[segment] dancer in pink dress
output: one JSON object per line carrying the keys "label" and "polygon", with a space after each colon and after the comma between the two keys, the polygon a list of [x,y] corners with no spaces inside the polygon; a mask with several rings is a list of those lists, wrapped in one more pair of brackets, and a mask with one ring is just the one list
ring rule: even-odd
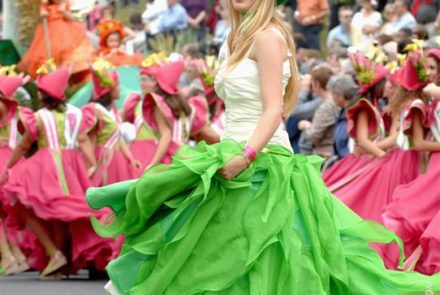
{"label": "dancer in pink dress", "polygon": [[[26,114],[32,114],[32,111],[26,108],[19,108],[17,102],[12,99],[13,95],[18,87],[22,85],[24,81],[21,77],[0,77],[0,174],[6,176],[5,170],[7,161],[11,155],[13,150],[16,146],[20,136],[19,126],[20,122],[20,117],[26,116]],[[7,224],[8,220],[8,216],[2,208],[2,203],[7,203],[2,186],[3,181],[0,181],[0,270],[0,274],[9,275],[27,270],[29,266],[25,256],[19,246],[18,242],[15,238],[18,233],[13,229],[9,228]],[[9,234],[14,231],[14,235]]]}
{"label": "dancer in pink dress", "polygon": [[[333,192],[339,198],[354,211],[362,217],[368,219],[383,223],[382,217],[382,213],[384,209],[392,200],[394,190],[397,186],[411,182],[421,173],[420,165],[421,163],[420,152],[414,150],[403,138],[403,131],[399,132],[393,126],[390,133],[397,135],[397,142],[399,149],[392,150],[388,155],[382,154],[383,159],[379,161],[368,171],[349,183],[339,188]],[[399,79],[402,89],[409,89],[406,87],[414,87],[414,77],[407,74],[414,70],[412,66],[414,59],[414,55],[407,64],[400,70]],[[395,108],[391,107],[391,105],[398,103],[402,99],[396,95],[390,102],[390,108],[393,118],[397,118],[400,115],[401,122],[410,125],[406,128],[411,128],[412,119]],[[426,82],[416,81],[422,85],[426,85]],[[390,134],[389,138],[394,138]],[[389,143],[394,145],[394,141]],[[413,89],[407,91],[412,91]]]}
{"label": "dancer in pink dress", "polygon": [[[440,112],[438,100],[434,98],[427,106],[427,97],[420,93],[426,83],[419,83],[412,86],[404,86],[407,91],[404,96],[411,99],[404,111],[406,114],[403,126],[405,132],[410,138],[414,149],[425,152],[430,152],[430,158],[426,173],[420,176],[410,183],[396,188],[392,196],[393,201],[385,210],[383,214],[384,224],[400,236],[405,244],[405,251],[407,256],[413,254],[406,264],[406,268],[413,268],[426,274],[432,274],[440,269],[440,251],[438,247],[440,239],[438,224],[434,233],[427,229],[428,225],[432,223],[431,228],[440,221],[433,221],[440,209],[440,192],[434,185],[440,178]],[[427,52],[427,72],[430,82],[439,84],[440,78],[440,49],[434,49]],[[398,265],[398,249],[391,246],[383,246],[382,254],[388,267],[395,269]],[[430,262],[430,259],[437,259],[436,263]],[[425,230],[427,231],[422,240],[421,237]],[[421,98],[413,95],[418,92]],[[418,72],[412,71],[413,77]]]}
{"label": "dancer in pink dress", "polygon": [[[37,83],[43,107],[33,116],[28,116],[24,122],[25,131],[21,140],[17,145],[7,163],[6,168],[9,173],[8,180],[4,187],[5,192],[9,198],[8,213],[30,228],[46,251],[47,256],[42,256],[39,265],[44,265],[40,276],[44,278],[50,275],[60,278],[62,273],[71,273],[81,268],[87,267],[91,263],[98,269],[103,269],[113,253],[114,249],[113,240],[100,238],[94,233],[89,220],[91,214],[99,218],[101,213],[90,210],[87,205],[84,196],[89,184],[87,173],[79,148],[81,149],[90,166],[94,166],[92,150],[83,145],[78,145],[77,137],[81,125],[82,117],[81,111],[72,105],[66,104],[64,92],[68,84],[69,74],[68,69],[62,69],[37,79]],[[28,150],[33,142],[38,142],[38,150],[34,155],[20,163],[17,163]]]}
{"label": "dancer in pink dress", "polygon": [[[376,165],[377,159],[385,156],[387,150],[395,145],[396,133],[394,132],[385,137],[385,128],[383,119],[379,109],[379,105],[378,100],[384,96],[384,91],[386,84],[390,83],[387,77],[391,72],[382,65],[378,65],[359,54],[355,54],[351,57],[354,64],[360,85],[359,94],[361,98],[353,105],[347,109],[347,124],[349,136],[355,140],[358,149],[362,149],[362,153],[357,152],[351,154],[344,158],[335,165],[323,173],[323,178],[331,191],[334,191],[354,180],[358,176],[368,171]],[[372,72],[368,79],[364,79],[366,72]]]}
{"label": "dancer in pink dress", "polygon": [[169,64],[141,69],[141,86],[144,97],[134,94],[129,96],[124,106],[124,116],[127,121],[135,124],[137,133],[135,141],[131,144],[130,149],[134,156],[141,160],[143,168],[137,176],[138,178],[147,167],[159,163],[169,164],[173,156],[181,145],[187,143],[190,137],[197,134],[201,138],[210,138],[204,135],[209,128],[208,108],[204,97],[200,96],[191,97],[187,102],[178,95],[177,85],[184,68],[183,60]]}
{"label": "dancer in pink dress", "polygon": [[133,157],[129,149],[123,140],[121,136],[120,128],[122,121],[114,102],[120,95],[117,72],[111,71],[108,65],[104,64],[107,68],[92,71],[94,91],[93,97],[93,101],[82,108],[83,118],[83,123],[81,127],[81,131],[80,140],[85,142],[86,145],[94,147],[96,160],[97,158],[97,167],[90,168],[95,170],[92,179],[92,186],[98,186],[105,185],[135,178],[135,172],[141,170],[141,163]]}

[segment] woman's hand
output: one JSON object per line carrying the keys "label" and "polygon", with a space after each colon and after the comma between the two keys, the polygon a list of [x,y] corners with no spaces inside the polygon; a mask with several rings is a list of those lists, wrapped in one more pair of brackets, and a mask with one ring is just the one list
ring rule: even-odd
{"label": "woman's hand", "polygon": [[383,151],[381,151],[377,156],[377,158],[381,159],[385,158],[385,157],[387,154],[387,152]]}
{"label": "woman's hand", "polygon": [[4,170],[0,175],[0,184],[2,184],[2,185],[6,184],[9,175],[8,170]]}
{"label": "woman's hand", "polygon": [[301,120],[298,124],[298,129],[302,131],[303,131],[311,127],[311,125],[312,125],[310,121],[305,120]]}
{"label": "woman's hand", "polygon": [[219,174],[223,176],[226,180],[230,180],[242,172],[248,167],[248,163],[244,156],[235,156],[230,160],[219,170]]}
{"label": "woman's hand", "polygon": [[139,169],[142,168],[142,165],[140,161],[133,159],[130,161],[130,165],[135,169]]}
{"label": "woman's hand", "polygon": [[353,153],[357,156],[363,155],[366,154],[366,151],[360,146],[356,144],[354,148],[354,149]]}
{"label": "woman's hand", "polygon": [[87,171],[87,175],[89,179],[90,178],[97,172],[98,167],[95,165],[90,167],[89,167]]}

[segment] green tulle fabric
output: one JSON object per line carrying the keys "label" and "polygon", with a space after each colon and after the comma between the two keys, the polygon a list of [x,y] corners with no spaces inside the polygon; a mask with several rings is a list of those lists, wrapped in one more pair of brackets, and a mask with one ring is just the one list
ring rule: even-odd
{"label": "green tulle fabric", "polygon": [[199,144],[196,148],[185,146],[180,149],[170,166],[161,165],[151,168],[140,179],[88,190],[87,197],[90,206],[95,209],[109,207],[115,212],[111,219],[104,224],[92,219],[95,229],[102,236],[113,237],[123,234],[126,238],[120,256],[106,267],[112,281],[120,294],[178,294],[279,295],[360,294],[423,294],[428,290],[440,290],[439,277],[429,277],[418,274],[385,270],[381,259],[367,243],[402,243],[395,235],[378,224],[363,220],[330,194],[320,176],[321,158],[293,155],[285,148],[278,146],[268,146],[248,169],[231,181],[226,181],[217,172],[231,157],[241,154],[243,146],[233,141],[226,140],[214,145]]}

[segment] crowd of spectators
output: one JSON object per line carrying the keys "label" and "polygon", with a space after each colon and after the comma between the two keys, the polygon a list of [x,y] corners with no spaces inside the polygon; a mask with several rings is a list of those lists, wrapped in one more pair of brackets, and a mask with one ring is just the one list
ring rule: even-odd
{"label": "crowd of spectators", "polygon": [[[358,98],[357,91],[356,76],[348,54],[352,51],[359,51],[365,53],[380,48],[390,61],[397,60],[398,55],[404,52],[404,48],[414,39],[422,39],[436,47],[437,29],[440,24],[440,0],[302,0],[287,0],[278,10],[292,30],[297,47],[297,59],[301,76],[301,84],[297,108],[286,124],[294,151],[306,154],[317,154],[328,159],[341,158],[352,150],[346,130],[345,109]],[[147,38],[168,31],[190,31],[202,52],[211,52],[212,47],[218,49],[227,37],[229,27],[226,10],[226,1],[190,0],[153,0],[147,7],[141,18],[147,29]]]}
{"label": "crowd of spectators", "polygon": [[[301,76],[300,92],[296,110],[286,123],[293,149],[304,154],[317,154],[327,159],[329,163],[345,156],[353,150],[354,144],[347,135],[346,109],[352,105],[359,99],[357,79],[350,57],[350,53],[359,52],[367,55],[379,51],[387,62],[398,61],[399,57],[406,53],[406,46],[416,39],[424,41],[425,47],[439,47],[438,30],[440,26],[440,1],[431,0],[400,0],[388,1],[358,0],[354,3],[347,1],[319,1],[297,0],[295,4],[290,3],[288,8],[294,16],[292,20],[295,28],[294,38],[297,45],[297,58]],[[326,19],[330,20],[328,33],[322,30]],[[313,13],[308,7],[313,4]]]}
{"label": "crowd of spectators", "polygon": [[[407,45],[414,39],[422,39],[432,47],[438,46],[437,30],[440,26],[440,0],[288,0],[277,9],[285,19],[287,25],[291,27],[297,48],[296,56],[301,77],[299,97],[296,110],[286,123],[293,149],[304,154],[317,154],[329,159],[345,156],[350,150],[349,140],[345,130],[345,109],[357,98],[355,73],[349,57],[350,52],[358,51],[365,53],[380,49],[389,61],[396,61]],[[227,0],[149,0],[144,10],[132,14],[125,44],[127,51],[133,53],[141,51],[146,55],[152,50],[149,46],[149,40],[165,34],[184,35],[186,39],[180,53],[191,56],[217,53],[229,34],[229,21],[227,15]],[[107,3],[106,7],[99,4],[88,16],[88,27],[91,32],[100,20],[115,17],[115,9],[127,5],[140,5],[138,0],[127,0]]]}

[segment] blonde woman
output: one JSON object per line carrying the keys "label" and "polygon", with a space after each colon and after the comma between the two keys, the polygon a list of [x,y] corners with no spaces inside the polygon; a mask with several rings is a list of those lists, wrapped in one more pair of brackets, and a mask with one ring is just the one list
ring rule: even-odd
{"label": "blonde woman", "polygon": [[379,256],[368,246],[368,242],[390,242],[396,237],[379,225],[363,221],[330,194],[320,178],[320,158],[292,154],[288,137],[282,122],[283,114],[291,112],[295,103],[298,83],[293,41],[276,13],[274,0],[227,0],[232,25],[230,34],[221,54],[223,61],[216,79],[216,91],[226,104],[226,122],[223,140],[210,146],[202,143],[194,148],[184,146],[180,148],[170,165],[154,165],[138,180],[90,190],[87,197],[92,208],[111,207],[115,213],[113,223],[103,225],[94,220],[95,228],[100,234],[113,237],[123,234],[126,238],[120,256],[106,267],[112,282],[107,287],[115,294],[227,294],[231,295],[316,294],[396,294],[400,291],[418,291],[434,285],[434,280],[417,274],[390,272],[386,271]]}

